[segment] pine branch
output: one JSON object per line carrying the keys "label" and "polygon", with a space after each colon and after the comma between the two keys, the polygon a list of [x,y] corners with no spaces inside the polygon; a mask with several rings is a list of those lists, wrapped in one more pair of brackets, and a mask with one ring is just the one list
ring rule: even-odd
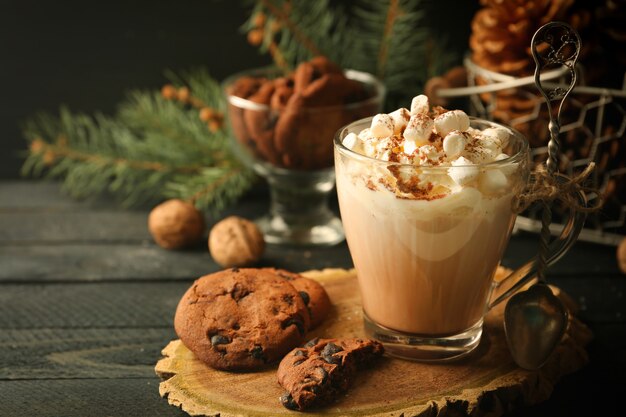
{"label": "pine branch", "polygon": [[[316,56],[323,55],[337,62],[341,59],[336,47],[340,41],[336,34],[341,32],[345,22],[343,14],[337,12],[339,8],[330,6],[329,0],[310,1],[268,0],[257,0],[254,10],[250,18],[244,25],[244,30],[249,32],[249,39],[257,39],[251,42],[260,45],[261,51],[271,53],[275,60],[283,60],[287,68],[293,68],[300,62]],[[277,66],[282,66],[279,61]]]}
{"label": "pine branch", "polygon": [[[47,115],[39,115],[25,124],[24,133],[30,144],[30,151],[22,170],[23,174],[64,179],[64,188],[75,197],[88,197],[104,192],[109,192],[119,196],[125,206],[158,200],[170,195],[172,189],[182,190],[176,196],[193,199],[198,207],[215,212],[234,200],[245,191],[251,182],[252,174],[235,157],[230,149],[227,133],[221,128],[213,130],[199,116],[199,111],[211,105],[216,117],[221,117],[223,102],[219,85],[204,72],[197,71],[179,75],[169,74],[193,90],[193,97],[202,104],[195,107],[186,102],[169,100],[156,92],[131,92],[115,116],[73,114],[62,107],[58,118]],[[206,191],[204,195],[194,196],[202,181]]]}
{"label": "pine branch", "polygon": [[[424,16],[424,2],[420,0],[390,0],[373,2],[360,1],[355,4],[354,11],[356,20],[354,37],[361,40],[354,49],[351,58],[356,67],[375,74],[384,81],[391,95],[406,93],[414,95],[420,91],[427,78],[427,63],[425,59],[425,44],[430,34]],[[372,55],[379,58],[375,61],[371,60]]]}
{"label": "pine branch", "polygon": [[349,9],[331,5],[328,0],[317,1],[293,0],[256,0],[252,15],[244,26],[250,42],[260,46],[261,50],[271,52],[275,46],[292,68],[302,61],[310,58],[317,53],[323,54],[344,68],[356,69],[377,75],[386,85],[388,93],[387,108],[396,107],[422,91],[428,78],[447,69],[458,58],[451,54],[440,36],[435,36],[435,28],[431,28],[426,17],[430,0],[356,0]]}
{"label": "pine branch", "polygon": [[389,3],[388,9],[386,14],[385,25],[381,42],[378,55],[377,70],[377,76],[382,79],[384,77],[388,59],[389,45],[392,39],[391,37],[393,32],[394,25],[399,15],[399,0],[391,0]]}
{"label": "pine branch", "polygon": [[272,0],[260,0],[260,2],[269,12],[275,16],[279,23],[285,26],[292,34],[297,41],[313,55],[321,55],[320,51],[310,38],[291,20],[289,16],[290,2],[282,2],[282,6],[277,6]]}
{"label": "pine branch", "polygon": [[240,166],[229,169],[219,168],[208,168],[191,177],[174,177],[171,181],[167,183],[164,192],[164,196],[172,198],[179,198],[191,201],[197,206],[209,208],[209,211],[214,215],[221,210],[230,202],[239,197],[249,186],[254,178],[252,172]]}

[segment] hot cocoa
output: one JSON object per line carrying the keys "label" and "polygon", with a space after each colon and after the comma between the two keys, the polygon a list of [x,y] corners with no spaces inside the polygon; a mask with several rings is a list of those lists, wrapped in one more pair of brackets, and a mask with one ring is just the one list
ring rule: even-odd
{"label": "hot cocoa", "polygon": [[524,156],[519,152],[522,145],[511,130],[478,122],[471,122],[466,113],[438,108],[431,109],[426,96],[417,96],[410,108],[375,116],[371,121],[352,124],[340,134],[342,143],[336,154],[337,187],[343,223],[350,250],[358,275],[364,311],[370,320],[385,328],[415,335],[454,335],[480,325],[491,289],[492,279],[508,240],[515,217],[511,203],[525,183],[528,172]]}

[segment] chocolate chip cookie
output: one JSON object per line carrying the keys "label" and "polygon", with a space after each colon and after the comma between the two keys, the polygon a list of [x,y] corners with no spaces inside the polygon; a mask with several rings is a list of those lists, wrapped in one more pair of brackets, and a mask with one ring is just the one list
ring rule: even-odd
{"label": "chocolate chip cookie", "polygon": [[233,268],[198,278],[183,296],[177,308],[175,318],[175,329],[182,342],[202,361],[215,368],[225,370],[251,370],[279,360],[287,352],[300,343],[310,323],[309,313],[303,299],[296,289],[285,279],[268,270],[249,268]]}
{"label": "chocolate chip cookie", "polygon": [[328,295],[323,286],[318,282],[312,279],[307,278],[299,274],[280,269],[268,269],[289,281],[299,293],[304,301],[308,309],[310,317],[310,330],[321,324],[327,316],[331,309],[332,304]]}
{"label": "chocolate chip cookie", "polygon": [[301,62],[292,73],[277,78],[253,77],[244,76],[235,80],[226,88],[229,96],[242,98],[246,100],[229,100],[228,113],[234,136],[252,155],[275,166],[300,170],[315,170],[332,166],[333,156],[332,137],[340,127],[350,122],[377,113],[380,102],[371,99],[374,94],[364,83],[348,78],[338,66],[324,57],[318,56],[307,62]]}
{"label": "chocolate chip cookie", "polygon": [[338,395],[346,391],[354,379],[357,371],[383,354],[384,349],[381,343],[367,339],[313,339],[301,348],[297,348],[288,353],[281,362],[278,369],[278,382],[288,391],[280,397],[281,403],[287,408],[294,410],[301,410],[326,404],[335,400]]}

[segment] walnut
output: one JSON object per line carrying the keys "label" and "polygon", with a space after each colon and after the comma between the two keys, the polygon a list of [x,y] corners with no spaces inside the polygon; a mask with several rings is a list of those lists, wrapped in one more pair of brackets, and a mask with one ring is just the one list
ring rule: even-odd
{"label": "walnut", "polygon": [[618,265],[622,273],[626,274],[626,238],[624,238],[620,243],[617,249],[617,257]]}
{"label": "walnut", "polygon": [[162,247],[168,249],[177,249],[194,245],[201,240],[204,235],[205,229],[205,223],[202,213],[195,208],[191,203],[177,199],[173,199],[164,202],[155,207],[151,212],[148,219],[148,227],[151,234],[157,244]]}
{"label": "walnut", "polygon": [[217,223],[212,229],[209,235],[208,246],[211,254],[216,263],[224,267],[237,267],[251,265],[259,260],[265,248],[265,242],[262,234],[254,223],[248,220],[235,216],[230,216]]}

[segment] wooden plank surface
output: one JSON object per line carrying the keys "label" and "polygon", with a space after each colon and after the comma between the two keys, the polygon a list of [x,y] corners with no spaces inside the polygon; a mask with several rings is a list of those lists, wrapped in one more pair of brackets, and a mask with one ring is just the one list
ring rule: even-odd
{"label": "wooden plank surface", "polygon": [[[0,282],[51,281],[70,281],[133,280],[193,279],[202,275],[222,269],[212,259],[207,249],[203,247],[177,251],[165,250],[150,242],[139,244],[82,244],[30,245],[0,246]],[[295,270],[323,269],[329,267],[351,268],[352,264],[346,243],[334,247],[310,249],[268,247],[258,266],[272,266]]]}
{"label": "wooden plank surface", "polygon": [[15,330],[3,329],[0,335],[0,380],[35,379],[87,379],[110,378],[150,378],[154,376],[154,364],[165,341],[175,337],[172,326],[162,328],[103,328],[71,329],[67,328]]}
{"label": "wooden plank surface", "polygon": [[[24,180],[18,181],[0,181],[0,213],[13,209],[30,209],[35,208],[58,209],[69,209],[88,206],[97,203],[82,202],[72,199],[60,191],[60,183],[52,181]],[[107,198],[102,198],[97,201],[98,205],[107,204],[113,204]]]}
{"label": "wooden plank surface", "polygon": [[35,210],[37,211],[26,211],[4,212],[0,217],[0,244],[15,244],[22,245],[27,243],[40,244],[55,244],[65,242],[133,242],[152,241],[147,226],[147,213],[143,211],[102,211],[98,210],[88,211],[77,210],[73,211],[60,210],[48,211]]}
{"label": "wooden plank surface", "polygon": [[174,312],[180,298],[192,281],[175,283],[149,283],[143,284],[134,282],[120,283],[25,285],[2,285],[0,292],[0,329],[33,329],[58,327],[63,328],[124,328],[147,327],[166,327],[172,325]]}
{"label": "wooden plank surface", "polygon": [[46,380],[0,381],[0,417],[24,417],[28,416],[47,417],[123,417],[140,416],[145,417],[168,416],[187,416],[183,412],[160,399],[158,393],[158,378],[146,378],[132,379],[118,378],[114,379],[83,380],[79,379],[50,381]]}
{"label": "wooden plank surface", "polygon": [[167,251],[151,243],[145,245],[119,244],[115,245],[97,244],[85,245],[77,244],[10,246],[0,246],[0,281],[18,282],[31,281],[78,281],[142,279],[146,280],[163,279],[189,279],[217,269],[208,252],[202,249],[182,251]]}

